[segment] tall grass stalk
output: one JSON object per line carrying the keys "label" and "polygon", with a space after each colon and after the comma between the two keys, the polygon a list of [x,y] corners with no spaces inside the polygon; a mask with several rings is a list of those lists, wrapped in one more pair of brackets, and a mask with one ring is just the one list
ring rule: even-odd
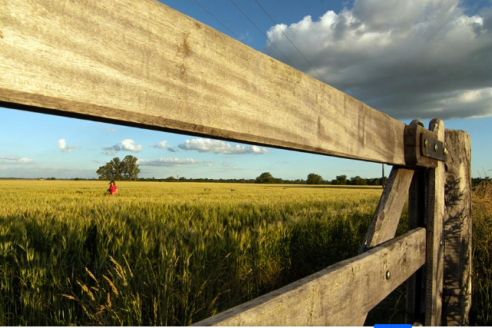
{"label": "tall grass stalk", "polygon": [[[106,182],[48,181],[2,181],[0,185],[0,325],[187,325],[254,298],[319,270],[331,264],[356,255],[364,237],[381,192],[380,188],[332,188],[300,186],[121,182],[117,197],[105,196]],[[492,191],[484,187],[473,194],[474,254],[473,299],[471,324],[492,325],[492,275]],[[402,322],[404,314],[404,289],[398,289],[369,315],[368,321],[379,322]],[[406,231],[404,216],[398,233]]]}
{"label": "tall grass stalk", "polygon": [[0,199],[0,292],[0,325],[187,325],[263,294],[316,271],[328,265],[356,254],[382,189],[313,188],[280,186],[148,183],[120,183],[118,197],[104,196],[105,182],[38,181],[0,181],[0,193],[5,196]]}

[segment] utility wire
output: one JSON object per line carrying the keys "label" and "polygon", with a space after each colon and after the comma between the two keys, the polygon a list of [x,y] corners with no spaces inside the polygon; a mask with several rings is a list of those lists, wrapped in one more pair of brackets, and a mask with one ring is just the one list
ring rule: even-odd
{"label": "utility wire", "polygon": [[240,39],[236,34],[223,23],[215,16],[201,4],[196,0],[192,0],[199,6],[212,17],[218,22],[226,29],[238,40]]}
{"label": "utility wire", "polygon": [[279,25],[266,10],[257,0],[254,0],[257,4],[262,10],[270,19],[288,40],[294,47],[304,59],[311,67],[316,73],[321,80],[322,81],[326,84],[328,84],[317,70],[311,63],[304,55],[301,51],[293,42],[288,36],[280,27]]}
{"label": "utility wire", "polygon": [[252,23],[261,34],[267,38],[271,43],[284,57],[290,65],[290,66],[294,67],[293,63],[289,60],[289,59],[275,44],[249,17],[233,0],[229,0],[248,20]]}

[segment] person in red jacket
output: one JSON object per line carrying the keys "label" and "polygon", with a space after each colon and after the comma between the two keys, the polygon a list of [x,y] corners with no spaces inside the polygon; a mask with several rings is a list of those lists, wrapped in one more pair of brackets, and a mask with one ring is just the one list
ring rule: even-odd
{"label": "person in red jacket", "polygon": [[115,195],[117,191],[117,187],[114,180],[110,182],[110,186],[108,190],[109,194],[111,195]]}

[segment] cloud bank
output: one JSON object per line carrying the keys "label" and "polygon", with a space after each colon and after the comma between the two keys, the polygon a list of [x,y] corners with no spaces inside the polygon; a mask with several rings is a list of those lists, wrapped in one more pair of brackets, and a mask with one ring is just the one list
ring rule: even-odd
{"label": "cloud bank", "polygon": [[[327,83],[396,118],[404,119],[440,117],[444,119],[492,116],[492,9],[488,7],[473,15],[467,15],[459,0],[356,0],[351,8],[346,8],[338,13],[329,11],[315,21],[309,16],[289,26],[282,24],[271,27],[267,33],[270,39],[294,64],[299,69],[318,79],[318,72]],[[268,41],[263,51],[282,61],[284,57]],[[307,63],[292,45],[284,33],[289,37],[311,63],[314,69]]]}
{"label": "cloud bank", "polygon": [[65,139],[59,139],[58,142],[58,149],[63,152],[70,153],[71,153],[73,149],[80,148],[79,146],[73,145],[69,145],[67,144]]}
{"label": "cloud bank", "polygon": [[15,156],[0,156],[0,164],[27,164],[35,162],[31,159],[23,157]]}
{"label": "cloud bank", "polygon": [[167,141],[163,140],[156,145],[151,145],[150,148],[166,149],[171,152],[176,152],[176,148],[175,150],[174,147],[170,146]]}
{"label": "cloud bank", "polygon": [[104,147],[103,150],[105,151],[104,154],[111,156],[116,154],[117,152],[122,151],[127,151],[136,153],[140,152],[142,148],[142,144],[136,144],[134,140],[130,139],[124,139],[119,143],[113,146],[109,147]]}
{"label": "cloud bank", "polygon": [[186,139],[185,143],[178,145],[179,148],[187,151],[190,150],[194,150],[202,153],[207,152],[212,152],[218,154],[264,154],[269,153],[269,150],[263,147],[253,146],[237,145],[233,145],[229,143],[223,141],[200,138],[195,139],[187,140]]}
{"label": "cloud bank", "polygon": [[183,159],[177,158],[162,158],[158,159],[151,160],[147,159],[138,159],[137,164],[144,166],[162,166],[166,167],[181,166],[185,165],[190,166],[190,165],[205,166],[213,166],[213,162],[208,162],[200,161],[190,158]]}

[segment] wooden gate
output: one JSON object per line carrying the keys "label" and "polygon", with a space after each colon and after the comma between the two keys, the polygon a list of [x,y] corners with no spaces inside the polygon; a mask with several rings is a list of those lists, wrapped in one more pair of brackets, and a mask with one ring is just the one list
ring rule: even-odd
{"label": "wooden gate", "polygon": [[[0,106],[44,113],[243,142],[280,148],[394,165],[359,256],[331,266],[313,275],[198,323],[204,325],[362,325],[368,312],[400,284],[407,282],[407,322],[429,325],[450,324],[466,324],[471,301],[470,138],[464,131],[445,130],[443,122],[436,118],[426,130],[417,120],[408,126],[297,70],[252,49],[154,0],[65,0],[0,0]],[[403,206],[408,198],[411,231],[394,239]]]}

